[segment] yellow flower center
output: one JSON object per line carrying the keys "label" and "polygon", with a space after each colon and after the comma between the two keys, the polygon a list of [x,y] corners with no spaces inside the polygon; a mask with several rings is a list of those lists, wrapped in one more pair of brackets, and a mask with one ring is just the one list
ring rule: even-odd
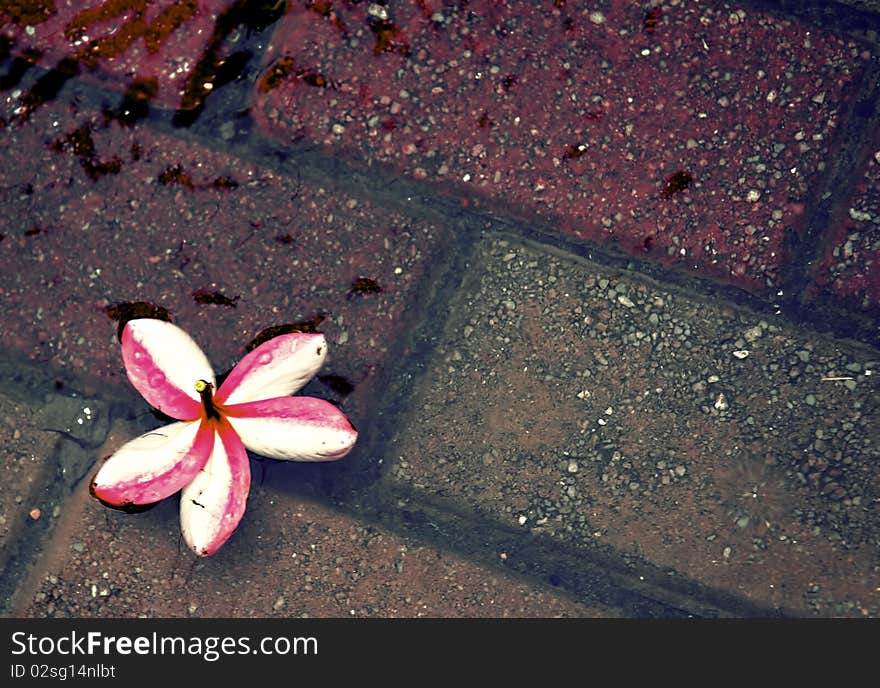
{"label": "yellow flower center", "polygon": [[218,419],[220,418],[220,414],[213,401],[212,392],[212,384],[202,379],[198,379],[195,384],[195,388],[201,398],[206,413],[206,417],[210,419],[213,418]]}

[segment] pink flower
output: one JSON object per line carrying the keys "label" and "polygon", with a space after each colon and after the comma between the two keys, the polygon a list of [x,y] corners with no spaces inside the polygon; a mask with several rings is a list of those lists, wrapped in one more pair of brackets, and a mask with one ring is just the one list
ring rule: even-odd
{"label": "pink flower", "polygon": [[246,449],[271,458],[305,461],[326,461],[338,459],[350,451],[358,435],[345,416],[333,404],[316,398],[288,396],[302,387],[318,371],[326,356],[327,345],[323,334],[293,333],[276,336],[252,350],[235,367],[216,391],[215,375],[204,353],[187,333],[171,323],[156,319],[131,319],[121,332],[122,355],[128,379],[152,406],[179,421],[147,433],[125,444],[103,464],[90,486],[93,496],[111,506],[122,507],[155,503],[182,489],[180,511],[182,531],[187,544],[200,556],[210,556],[230,537],[244,514],[250,483],[250,469]]}

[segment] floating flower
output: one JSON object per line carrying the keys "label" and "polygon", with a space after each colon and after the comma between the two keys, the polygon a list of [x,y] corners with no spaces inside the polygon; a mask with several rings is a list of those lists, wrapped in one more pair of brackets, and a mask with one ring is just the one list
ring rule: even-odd
{"label": "floating flower", "polygon": [[179,327],[159,319],[139,318],[128,321],[121,334],[122,355],[127,377],[148,403],[178,421],[149,432],[125,444],[102,465],[91,485],[92,494],[107,505],[123,508],[151,504],[182,490],[180,508],[181,526],[185,542],[200,556],[211,556],[232,534],[244,513],[250,484],[248,450],[271,458],[304,461],[330,461],[344,456],[353,446],[358,435],[345,416],[331,403],[316,398],[290,395],[301,388],[318,371],[326,356],[326,342],[323,334],[296,332],[273,337],[252,350],[236,365],[216,391],[215,375],[207,358],[191,337]]}

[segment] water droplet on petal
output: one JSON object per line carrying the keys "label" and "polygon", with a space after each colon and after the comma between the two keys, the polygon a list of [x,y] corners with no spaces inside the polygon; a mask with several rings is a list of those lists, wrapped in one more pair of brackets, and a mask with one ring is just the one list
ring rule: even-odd
{"label": "water droplet on petal", "polygon": [[264,352],[258,356],[257,363],[261,365],[266,365],[272,362],[273,358],[272,354],[268,352]]}
{"label": "water droplet on petal", "polygon": [[148,382],[150,386],[157,387],[165,383],[167,377],[160,371],[151,372],[148,378]]}
{"label": "water droplet on petal", "polygon": [[139,350],[135,350],[133,353],[133,359],[136,361],[141,361],[144,357],[145,355],[143,351]]}

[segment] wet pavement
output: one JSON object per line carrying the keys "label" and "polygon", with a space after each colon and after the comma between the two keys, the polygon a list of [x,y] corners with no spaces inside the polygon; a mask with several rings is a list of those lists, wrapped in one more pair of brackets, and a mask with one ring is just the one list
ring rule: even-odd
{"label": "wet pavement", "polygon": [[[879,616],[880,608],[880,462],[877,389],[880,364],[880,19],[869,3],[791,2],[285,2],[58,1],[0,4],[0,199],[6,220],[0,232],[0,400],[5,444],[0,504],[0,590],[3,615],[133,617],[508,616]],[[159,305],[200,344],[220,372],[233,366],[260,330],[291,322],[317,328],[328,338],[328,362],[302,392],[336,403],[360,431],[354,451],[336,463],[298,464],[252,456],[253,483],[245,516],[232,538],[211,558],[196,558],[181,540],[176,496],[138,515],[109,510],[88,494],[96,466],[126,441],[162,423],[126,380],[112,306],[137,300]]]}

